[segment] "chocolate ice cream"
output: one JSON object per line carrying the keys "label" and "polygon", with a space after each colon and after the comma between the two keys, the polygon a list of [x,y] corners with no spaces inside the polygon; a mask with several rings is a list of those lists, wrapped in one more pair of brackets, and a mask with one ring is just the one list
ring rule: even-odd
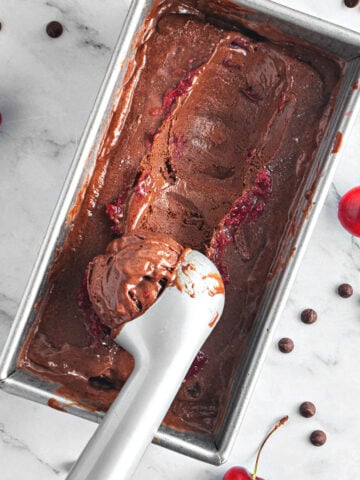
{"label": "chocolate ice cream", "polygon": [[[234,372],[238,369],[268,281],[275,273],[284,234],[294,215],[295,203],[312,166],[319,145],[333,109],[342,74],[342,63],[331,55],[291,38],[265,25],[247,25],[228,17],[220,2],[206,2],[173,0],[156,3],[141,35],[136,55],[130,66],[121,98],[112,119],[93,176],[67,238],[50,273],[48,293],[41,302],[36,322],[19,359],[19,366],[60,384],[61,392],[89,408],[106,410],[131,371],[133,364],[131,356],[113,342],[109,327],[116,326],[150,304],[162,288],[163,268],[161,261],[163,246],[152,243],[155,278],[148,282],[155,288],[147,299],[145,293],[147,269],[127,273],[140,288],[139,293],[130,299],[116,277],[125,271],[119,262],[124,254],[142,255],[133,242],[122,251],[117,247],[140,235],[163,234],[186,248],[190,247],[206,253],[220,269],[226,288],[226,306],[221,321],[197,357],[165,419],[166,424],[178,429],[213,434],[222,419]],[[174,265],[180,248],[171,245],[169,252]]]}
{"label": "chocolate ice cream", "polygon": [[112,329],[113,336],[123,323],[133,319],[142,314],[154,303],[166,286],[174,279],[178,262],[183,249],[178,243],[162,234],[148,233],[143,234],[139,233],[131,235],[125,235],[112,241],[108,246],[105,254],[97,256],[90,262],[87,273],[87,288],[94,311],[105,325]]}

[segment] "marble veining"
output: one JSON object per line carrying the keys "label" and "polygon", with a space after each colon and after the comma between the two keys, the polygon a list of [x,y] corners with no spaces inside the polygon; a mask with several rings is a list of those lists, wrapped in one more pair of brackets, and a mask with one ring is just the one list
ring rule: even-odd
{"label": "marble veining", "polygon": [[18,438],[11,435],[7,432],[4,424],[0,423],[0,438],[2,443],[7,447],[12,449],[16,449],[22,455],[27,454],[33,457],[34,459],[51,472],[57,475],[61,472],[60,471],[47,463],[34,453],[30,447],[24,442]]}
{"label": "marble veining", "polygon": [[[336,217],[337,204],[343,192],[360,183],[359,157],[360,145],[360,118],[356,118],[353,131],[341,152],[341,161],[275,334],[238,438],[228,463],[220,467],[213,467],[152,445],[148,449],[133,480],[219,480],[230,465],[237,464],[252,468],[260,441],[276,421],[287,413],[290,421],[273,437],[263,454],[258,474],[267,480],[325,480],[355,476],[360,463],[358,448],[360,432],[360,378],[357,371],[360,358],[360,240],[352,237],[340,227]],[[0,4],[0,63],[0,111],[4,119],[0,129],[0,226],[0,349],[4,343],[62,185],[103,77],[130,0],[56,0],[29,0],[25,2],[2,0]],[[0,480],[41,480],[64,479],[96,427],[91,423],[0,391]],[[360,7],[348,10],[341,0],[314,1],[310,0],[274,0],[360,33]],[[64,24],[64,33],[58,40],[47,37],[45,27],[50,20],[58,20]],[[319,428],[327,432],[328,442],[321,448],[314,448],[307,439],[312,431]],[[298,405],[305,400],[314,401],[318,412],[312,419],[305,419],[298,414]],[[277,341],[286,335],[295,341],[295,350],[286,356],[278,351]],[[318,322],[306,326],[300,320],[301,310],[311,307],[318,311]],[[347,299],[340,298],[335,291],[343,281],[353,285],[354,295]]]}

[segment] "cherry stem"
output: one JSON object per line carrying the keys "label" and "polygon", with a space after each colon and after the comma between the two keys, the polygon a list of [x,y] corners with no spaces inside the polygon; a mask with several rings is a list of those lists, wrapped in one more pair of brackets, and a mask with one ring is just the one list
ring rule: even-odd
{"label": "cherry stem", "polygon": [[254,472],[252,476],[252,480],[256,480],[256,478],[258,467],[259,460],[262,450],[270,436],[280,427],[288,420],[288,416],[285,416],[278,422],[268,434],[263,441],[258,451],[255,464]]}

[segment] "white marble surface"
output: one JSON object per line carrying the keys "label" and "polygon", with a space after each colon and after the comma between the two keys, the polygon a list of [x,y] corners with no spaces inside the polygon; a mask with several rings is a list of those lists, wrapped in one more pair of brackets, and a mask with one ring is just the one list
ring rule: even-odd
{"label": "white marble surface", "polygon": [[[259,474],[268,480],[326,480],[356,476],[360,461],[358,442],[360,434],[360,382],[358,372],[360,357],[360,242],[349,235],[337,224],[336,211],[339,195],[360,182],[359,156],[360,144],[360,118],[358,118],[351,136],[343,150],[341,163],[280,322],[235,447],[228,463],[220,467],[212,467],[155,446],[150,446],[135,476],[135,480],[219,480],[232,463],[252,467],[259,442],[275,420],[286,414],[291,415],[288,424],[279,431],[264,451]],[[1,201],[0,218],[0,349],[5,340],[66,173],[109,60],[129,1],[121,0],[48,0],[0,0],[0,17],[3,27],[0,33],[0,111],[4,118],[0,131],[0,197]],[[0,480],[41,480],[63,479],[95,428],[94,424],[10,395],[0,391]],[[347,9],[340,0],[276,0],[282,3],[360,32],[360,7],[353,10]],[[43,30],[49,20],[60,20],[66,27],[60,39],[49,39]],[[328,443],[321,448],[315,448],[307,442],[310,432],[319,427],[328,433]],[[303,419],[296,410],[302,400],[312,400],[317,406],[318,412],[313,419]],[[318,310],[319,321],[309,327],[299,322],[299,312],[308,306]],[[285,356],[276,347],[277,340],[285,335],[293,338],[296,346],[292,354]],[[355,294],[349,299],[342,299],[335,294],[336,285],[345,281],[354,285]]]}

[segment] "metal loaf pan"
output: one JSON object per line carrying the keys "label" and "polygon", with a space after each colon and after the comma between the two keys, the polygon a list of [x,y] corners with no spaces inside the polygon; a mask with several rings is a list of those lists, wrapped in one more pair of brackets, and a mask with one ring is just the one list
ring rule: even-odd
{"label": "metal loaf pan", "polygon": [[[335,109],[317,154],[314,164],[298,198],[291,223],[285,234],[274,275],[269,282],[241,363],[238,369],[222,424],[215,438],[203,435],[180,432],[162,426],[154,439],[156,443],[195,458],[214,464],[219,464],[226,460],[234,442],[276,325],[287,298],[298,267],[324,201],[340,156],[333,146],[337,132],[342,132],[344,142],[359,108],[359,89],[355,88],[360,72],[360,35],[279,5],[269,0],[239,0],[221,7],[221,1],[204,2],[205,8],[229,12],[234,9],[234,16],[239,15],[238,6],[243,7],[243,15],[248,25],[258,22],[274,26],[293,36],[311,43],[336,54],[346,61],[345,71]],[[54,385],[16,368],[18,355],[36,315],[36,302],[46,290],[47,272],[64,240],[74,216],[73,205],[79,202],[93,170],[98,154],[101,150],[112,113],[117,104],[121,87],[130,61],[134,54],[136,36],[152,4],[144,0],[133,0],[96,102],[90,117],[58,202],[12,328],[0,360],[0,387],[6,391],[42,403],[60,405],[65,411],[97,422],[101,421],[102,413],[87,411],[54,392]]]}

